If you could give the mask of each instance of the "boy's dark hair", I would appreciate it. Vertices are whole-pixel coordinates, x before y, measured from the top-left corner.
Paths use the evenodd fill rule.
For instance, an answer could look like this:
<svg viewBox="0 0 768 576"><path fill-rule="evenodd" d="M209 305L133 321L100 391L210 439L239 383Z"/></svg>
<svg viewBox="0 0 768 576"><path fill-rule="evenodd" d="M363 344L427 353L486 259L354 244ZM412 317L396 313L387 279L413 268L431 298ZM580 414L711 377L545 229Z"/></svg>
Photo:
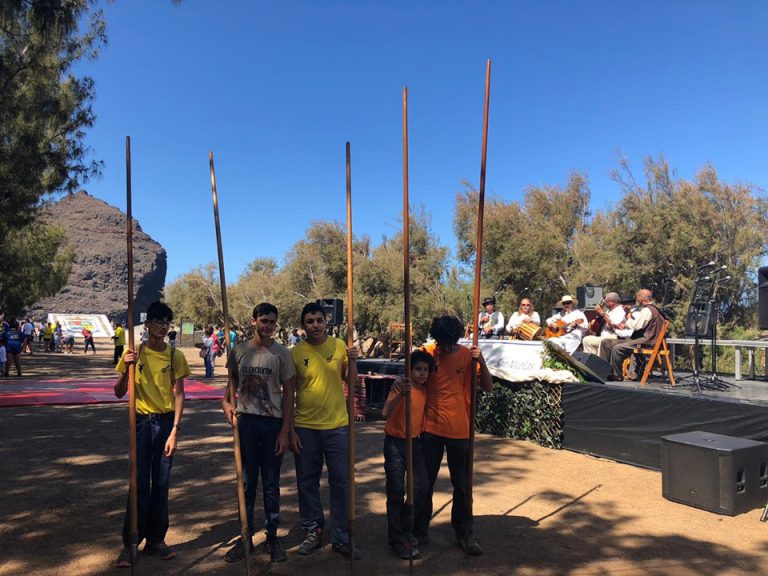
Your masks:
<svg viewBox="0 0 768 576"><path fill-rule="evenodd" d="M155 301L148 306L146 312L146 321L155 320L173 320L173 311L168 305L161 301Z"/></svg>
<svg viewBox="0 0 768 576"><path fill-rule="evenodd" d="M301 324L304 324L305 317L307 314L321 312L325 319L325 311L323 307L319 304L315 302L310 302L304 306L301 312Z"/></svg>
<svg viewBox="0 0 768 576"><path fill-rule="evenodd" d="M260 315L274 314L277 319L278 315L278 311L277 307L270 303L263 302L254 307L252 315L255 321Z"/></svg>
<svg viewBox="0 0 768 576"><path fill-rule="evenodd" d="M456 316L448 315L436 317L432 321L429 332L436 342L438 346L452 345L457 343L464 333L464 328L461 322Z"/></svg>
<svg viewBox="0 0 768 576"><path fill-rule="evenodd" d="M431 373L435 371L435 362L433 356L427 352L420 350L416 350L411 353L410 360L410 364L412 368L416 363L426 363L429 368L429 372Z"/></svg>

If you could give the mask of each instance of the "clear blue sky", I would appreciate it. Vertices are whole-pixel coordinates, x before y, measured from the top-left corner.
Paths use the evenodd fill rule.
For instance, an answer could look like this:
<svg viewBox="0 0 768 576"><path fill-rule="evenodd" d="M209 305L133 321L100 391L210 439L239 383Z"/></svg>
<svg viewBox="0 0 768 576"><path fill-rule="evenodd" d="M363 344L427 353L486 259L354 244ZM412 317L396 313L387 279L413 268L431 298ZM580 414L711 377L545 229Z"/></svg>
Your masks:
<svg viewBox="0 0 768 576"><path fill-rule="evenodd" d="M705 162L713 163L724 180L748 181L768 189L768 2L750 1L451 1L209 1L119 0L105 5L109 41L98 60L79 69L95 78L97 123L85 138L105 167L102 178L85 186L92 195L125 209L124 136L132 136L134 216L168 251L168 282L199 265L217 260L207 154L214 151L228 280L233 283L254 257L274 257L280 262L314 219L345 221L345 141L353 143L353 232L379 240L398 231L402 197L401 90L409 88L411 203L426 205L439 241L453 249L452 215L461 179L479 182L485 61L491 57L493 68L486 191L507 200L520 200L529 184L563 184L572 170L584 171L591 181L593 210L612 206L619 192L609 177L619 151L632 159L639 172L643 156L664 154L680 176L690 179Z"/></svg>

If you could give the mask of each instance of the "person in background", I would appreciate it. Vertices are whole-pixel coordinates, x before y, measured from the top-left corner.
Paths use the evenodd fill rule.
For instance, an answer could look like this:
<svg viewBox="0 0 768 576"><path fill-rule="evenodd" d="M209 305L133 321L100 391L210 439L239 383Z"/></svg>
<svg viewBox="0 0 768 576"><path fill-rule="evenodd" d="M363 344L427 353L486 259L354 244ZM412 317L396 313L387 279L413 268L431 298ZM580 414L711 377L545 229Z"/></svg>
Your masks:
<svg viewBox="0 0 768 576"><path fill-rule="evenodd" d="M8 323L8 328L2 333L5 339L5 343L7 359L3 376L8 377L10 372L10 366L12 361L16 369L18 378L22 376L21 361L22 339L17 320Z"/></svg>
<svg viewBox="0 0 768 576"><path fill-rule="evenodd" d="M112 338L114 345L113 365L117 365L118 361L122 357L126 341L126 334L124 328L120 323L113 321L114 334Z"/></svg>
<svg viewBox="0 0 768 576"><path fill-rule="evenodd" d="M206 330L202 345L203 353L203 357L205 368L205 378L211 378L214 374L214 345L215 339L213 326L209 326Z"/></svg>
<svg viewBox="0 0 768 576"><path fill-rule="evenodd" d="M81 333L84 339L84 353L87 353L88 348L89 344L94 354L96 354L93 336L93 332L86 327L84 327Z"/></svg>
<svg viewBox="0 0 768 576"><path fill-rule="evenodd" d="M484 310L479 313L478 321L479 335L480 338L497 338L503 333L504 327L504 315L499 311L495 309L495 298L491 297L486 297L482 303Z"/></svg>

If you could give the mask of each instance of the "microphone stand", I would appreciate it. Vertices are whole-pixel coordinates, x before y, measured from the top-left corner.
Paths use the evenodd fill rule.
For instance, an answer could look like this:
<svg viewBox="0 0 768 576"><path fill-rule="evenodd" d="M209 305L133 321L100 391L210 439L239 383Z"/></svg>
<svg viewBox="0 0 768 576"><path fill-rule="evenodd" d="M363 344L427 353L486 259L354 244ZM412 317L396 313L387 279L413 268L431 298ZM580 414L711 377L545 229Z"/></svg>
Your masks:
<svg viewBox="0 0 768 576"><path fill-rule="evenodd" d="M720 309L719 304L719 292L721 279L715 278L713 284L712 297L709 302L712 308L712 314L710 315L711 335L711 374L706 376L707 387L717 390L724 391L729 391L732 387L741 388L738 385L729 383L717 376L717 327Z"/></svg>
<svg viewBox="0 0 768 576"><path fill-rule="evenodd" d="M694 353L692 365L692 374L683 378L677 382L681 384L689 380L692 392L698 394L702 393L702 381L699 368L700 340L699 324L700 312L700 303L702 294L702 284L706 276L702 276L703 272L700 271L696 277L691 306L693 307L694 342L693 349Z"/></svg>

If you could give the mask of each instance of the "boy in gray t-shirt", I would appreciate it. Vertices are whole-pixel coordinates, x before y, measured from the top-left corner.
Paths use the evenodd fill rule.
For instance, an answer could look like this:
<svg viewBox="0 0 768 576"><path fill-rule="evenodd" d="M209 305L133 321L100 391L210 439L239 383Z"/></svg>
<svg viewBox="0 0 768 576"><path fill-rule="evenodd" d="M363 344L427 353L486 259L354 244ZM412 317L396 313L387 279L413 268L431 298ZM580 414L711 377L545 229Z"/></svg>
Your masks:
<svg viewBox="0 0 768 576"><path fill-rule="evenodd" d="M263 485L266 538L264 550L274 562L286 561L287 557L277 537L280 491L279 486L280 470L284 453L289 447L290 433L293 423L293 403L295 384L295 368L290 351L273 340L277 324L278 310L273 304L261 303L254 308L252 322L256 332L252 339L235 345L228 359L229 383L228 389L236 392L236 401L231 403L229 392L222 401L222 407L230 424L237 420L244 474L246 506L249 535L254 535L253 519L259 470ZM235 562L244 558L243 542L239 540L225 555L225 561ZM249 536L249 552L254 548Z"/></svg>

